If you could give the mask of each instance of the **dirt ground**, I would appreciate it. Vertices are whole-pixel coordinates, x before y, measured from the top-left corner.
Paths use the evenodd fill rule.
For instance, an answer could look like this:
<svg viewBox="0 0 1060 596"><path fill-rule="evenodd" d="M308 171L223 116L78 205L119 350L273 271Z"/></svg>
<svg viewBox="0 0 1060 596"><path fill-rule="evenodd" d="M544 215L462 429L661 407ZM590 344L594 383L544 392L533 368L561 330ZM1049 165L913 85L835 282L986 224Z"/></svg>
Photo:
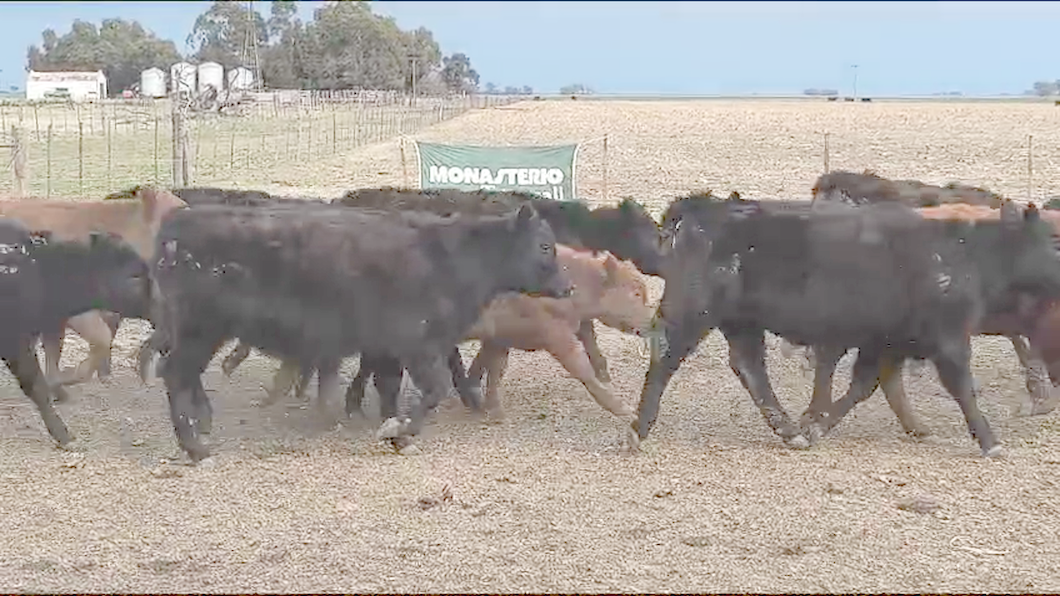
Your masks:
<svg viewBox="0 0 1060 596"><path fill-rule="evenodd" d="M113 378L78 386L59 411L80 441L73 453L53 448L35 410L6 373L0 377L0 591L161 592L167 591L614 592L864 592L1060 592L1060 412L1033 418L1018 416L1028 400L1010 343L997 337L976 339L974 371L982 387L981 406L1006 447L1004 458L985 461L930 367L905 371L913 408L935 434L922 442L906 439L879 393L862 405L811 451L790 451L773 435L728 366L724 340L715 333L688 359L665 392L660 418L638 457L618 453L621 426L545 353L513 353L502 397L508 416L502 424L485 425L454 405L444 407L419 441L422 455L401 457L371 439L377 419L341 421L338 403L326 414L296 400L266 408L255 405L277 364L255 354L228 379L219 372L219 356L203 378L216 406L212 467L185 466L173 436L160 379L143 386L133 372L133 352L149 327L127 320L115 345ZM609 135L608 194L636 196L660 209L668 197L701 187L754 198L806 198L822 163L811 140L831 130L832 167L875 168L881 175L981 184L1022 199L1027 191L1017 151L1023 133L1059 138L1055 107L1042 105L954 103L852 105L798 102L528 103L474 113L431 129L419 138L454 142L545 143ZM344 188L403 182L398 142L387 142L323 162L296 165L268 181L232 181L244 187L334 195ZM598 326L617 394L636 404L648 363L641 342ZM811 381L797 360L783 360L770 337L769 368L780 399L796 415L807 404ZM588 146L579 159L581 195L603 200L601 156ZM1043 156L1034 191L1039 199L1054 192L1050 162ZM72 336L63 365L74 363L85 344ZM838 392L847 383L848 357L835 384Z"/></svg>

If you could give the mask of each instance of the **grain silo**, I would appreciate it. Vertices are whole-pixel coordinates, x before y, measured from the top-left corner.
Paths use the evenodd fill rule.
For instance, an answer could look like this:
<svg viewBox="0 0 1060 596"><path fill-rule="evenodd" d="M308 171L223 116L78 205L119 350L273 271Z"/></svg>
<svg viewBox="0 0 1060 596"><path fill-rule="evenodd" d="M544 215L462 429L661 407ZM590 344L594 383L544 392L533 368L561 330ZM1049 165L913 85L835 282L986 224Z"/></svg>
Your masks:
<svg viewBox="0 0 1060 596"><path fill-rule="evenodd" d="M219 64L215 62L204 62L198 66L198 93L201 94L205 92L207 88L212 87L218 92L224 91L224 76L223 67Z"/></svg>
<svg viewBox="0 0 1060 596"><path fill-rule="evenodd" d="M227 75L228 91L246 91L253 88L254 79L254 75L252 71L244 67L238 67L228 71Z"/></svg>
<svg viewBox="0 0 1060 596"><path fill-rule="evenodd" d="M156 98L164 97L166 93L165 77L164 73L161 69L153 67L145 70L141 73L140 88L140 92L143 97Z"/></svg>
<svg viewBox="0 0 1060 596"><path fill-rule="evenodd" d="M186 62L181 62L174 64L171 68L171 79L172 91L177 92L194 93L196 89L196 69L194 65Z"/></svg>

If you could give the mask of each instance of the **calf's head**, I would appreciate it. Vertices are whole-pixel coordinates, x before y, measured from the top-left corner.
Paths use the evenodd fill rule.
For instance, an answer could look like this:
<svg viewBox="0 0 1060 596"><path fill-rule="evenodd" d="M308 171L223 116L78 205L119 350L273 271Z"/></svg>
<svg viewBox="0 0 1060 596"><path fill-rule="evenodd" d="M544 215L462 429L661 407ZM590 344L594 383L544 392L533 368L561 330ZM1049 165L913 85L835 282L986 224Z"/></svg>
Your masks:
<svg viewBox="0 0 1060 596"><path fill-rule="evenodd" d="M1000 267L994 269L995 274L1002 273L1006 275L1011 289L1046 298L1060 298L1060 239L1051 225L1042 220L1038 209L1032 203L1021 216L1010 203L1002 207L1001 237L997 245L994 264Z"/></svg>
<svg viewBox="0 0 1060 596"><path fill-rule="evenodd" d="M628 261L622 261L607 253L603 265L603 290L600 301L600 309L602 314L596 318L605 325L630 334L641 335L650 329L654 315L654 308L648 303L648 288L643 277L634 265Z"/></svg>
<svg viewBox="0 0 1060 596"><path fill-rule="evenodd" d="M513 214L507 217L506 224L509 250L504 275L507 288L530 295L557 298L569 297L573 289L570 280L561 270L556 258L556 239L550 225L540 217L532 207L524 204Z"/></svg>
<svg viewBox="0 0 1060 596"><path fill-rule="evenodd" d="M649 275L662 276L661 268L662 254L660 248L660 232L658 224L642 205L630 199L625 199L616 207L604 207L595 209L591 213L596 239L595 248L607 250L619 258L631 261L641 271Z"/></svg>
<svg viewBox="0 0 1060 596"><path fill-rule="evenodd" d="M46 247L51 242L47 234L38 234L41 260L50 261L58 283L74 285L68 292L81 294L88 299L90 308L113 311L128 317L146 318L149 313L152 292L148 266L133 247L113 234L92 233L88 246L78 243L62 243L58 246Z"/></svg>

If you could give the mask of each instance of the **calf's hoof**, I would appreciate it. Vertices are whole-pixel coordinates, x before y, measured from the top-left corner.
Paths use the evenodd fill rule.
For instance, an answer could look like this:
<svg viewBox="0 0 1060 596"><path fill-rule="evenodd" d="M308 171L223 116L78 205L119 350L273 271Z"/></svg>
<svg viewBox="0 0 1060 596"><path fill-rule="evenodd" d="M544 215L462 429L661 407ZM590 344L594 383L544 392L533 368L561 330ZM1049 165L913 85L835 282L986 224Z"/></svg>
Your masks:
<svg viewBox="0 0 1060 596"><path fill-rule="evenodd" d="M982 456L986 458L1000 458L1003 454L1003 450L1001 444L996 444L990 447L982 449Z"/></svg>
<svg viewBox="0 0 1060 596"><path fill-rule="evenodd" d="M1045 415L1049 414L1055 410L1058 403L1056 400L1049 400L1045 401L1032 403L1028 416L1034 416Z"/></svg>
<svg viewBox="0 0 1060 596"><path fill-rule="evenodd" d="M393 441L402 437L407 433L411 420L407 418L400 419L392 417L384 421L376 433L376 440L388 440Z"/></svg>
<svg viewBox="0 0 1060 596"><path fill-rule="evenodd" d="M915 425L905 429L905 433L910 437L916 439L923 439L931 436L931 431L924 427L919 425Z"/></svg>
<svg viewBox="0 0 1060 596"><path fill-rule="evenodd" d="M801 434L796 434L796 435L784 438L784 442L787 447L797 450L804 450L809 449L812 445L811 441Z"/></svg>
<svg viewBox="0 0 1060 596"><path fill-rule="evenodd" d="M56 445L60 450L68 452L85 452L85 447L84 443L68 433L67 432L63 440L56 439Z"/></svg>
<svg viewBox="0 0 1060 596"><path fill-rule="evenodd" d="M70 402L70 396L66 389L61 384L49 385L49 391L56 403Z"/></svg>
<svg viewBox="0 0 1060 596"><path fill-rule="evenodd" d="M637 431L631 426L626 429L626 435L624 445L624 452L629 455L636 455L640 453L640 444L641 440Z"/></svg>

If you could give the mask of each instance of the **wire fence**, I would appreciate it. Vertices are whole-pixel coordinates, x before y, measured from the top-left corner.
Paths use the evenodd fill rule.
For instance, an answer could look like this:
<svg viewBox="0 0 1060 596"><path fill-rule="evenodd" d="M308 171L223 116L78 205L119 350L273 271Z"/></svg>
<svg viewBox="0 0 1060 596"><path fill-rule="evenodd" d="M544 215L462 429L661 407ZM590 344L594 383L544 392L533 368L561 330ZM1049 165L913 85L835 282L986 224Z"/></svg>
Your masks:
<svg viewBox="0 0 1060 596"><path fill-rule="evenodd" d="M118 100L89 103L0 103L0 194L48 197L93 197L138 184L171 185L175 167L188 169L184 179L195 185L223 185L252 171L264 176L282 165L326 158L355 148L412 133L476 109L508 104L517 99L501 96L411 97L392 93L310 92L258 93L252 101L212 111L181 110L184 144L174 142L175 107L169 99L147 100Z"/></svg>

